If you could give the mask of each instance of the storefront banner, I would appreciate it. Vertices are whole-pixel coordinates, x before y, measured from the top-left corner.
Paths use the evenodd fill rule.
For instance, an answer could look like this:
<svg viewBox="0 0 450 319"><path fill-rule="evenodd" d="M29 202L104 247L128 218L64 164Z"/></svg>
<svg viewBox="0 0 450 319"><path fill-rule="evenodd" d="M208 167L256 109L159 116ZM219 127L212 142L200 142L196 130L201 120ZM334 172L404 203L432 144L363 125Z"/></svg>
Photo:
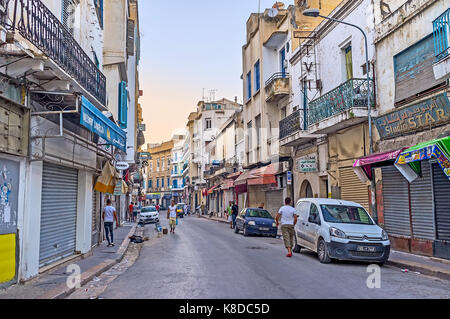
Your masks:
<svg viewBox="0 0 450 319"><path fill-rule="evenodd" d="M403 153L399 156L396 162L396 165L404 165L416 162L430 159L435 158L438 162L445 175L450 179L450 161L445 154L441 148L437 145L430 145L423 148Z"/></svg>
<svg viewBox="0 0 450 319"><path fill-rule="evenodd" d="M121 129L115 123L110 120L87 99L83 95L82 100L80 122L81 126L82 125L100 137L106 140L106 143L110 144L116 147L126 153L126 133Z"/></svg>
<svg viewBox="0 0 450 319"><path fill-rule="evenodd" d="M431 128L447 123L450 119L450 102L446 93L442 93L442 94L414 105L407 107L403 109L386 114L375 119L375 123L382 140L383 139L388 139L400 136L404 134Z"/></svg>

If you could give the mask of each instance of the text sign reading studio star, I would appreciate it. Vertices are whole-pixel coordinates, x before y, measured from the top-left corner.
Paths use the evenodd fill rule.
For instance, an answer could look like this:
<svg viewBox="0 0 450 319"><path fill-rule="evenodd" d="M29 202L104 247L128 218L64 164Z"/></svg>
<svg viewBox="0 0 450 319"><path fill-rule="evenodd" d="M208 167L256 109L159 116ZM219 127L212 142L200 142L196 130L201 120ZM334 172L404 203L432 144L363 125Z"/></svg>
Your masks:
<svg viewBox="0 0 450 319"><path fill-rule="evenodd" d="M404 134L438 126L447 123L450 118L450 103L446 94L444 93L424 101L397 111L392 112L377 118L375 121L378 131L382 139L387 139L396 137Z"/></svg>

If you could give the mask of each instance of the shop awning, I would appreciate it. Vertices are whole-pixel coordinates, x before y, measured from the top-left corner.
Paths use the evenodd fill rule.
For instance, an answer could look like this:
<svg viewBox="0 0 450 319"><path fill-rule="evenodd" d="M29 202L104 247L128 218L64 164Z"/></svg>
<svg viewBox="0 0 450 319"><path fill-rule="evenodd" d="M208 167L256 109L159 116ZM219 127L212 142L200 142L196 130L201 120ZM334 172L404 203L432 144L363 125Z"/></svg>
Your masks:
<svg viewBox="0 0 450 319"><path fill-rule="evenodd" d="M82 96L81 114L80 119L80 124L85 127L89 130L105 140L110 144L116 147L126 153L126 133L118 126L114 122L110 120L99 110L86 98Z"/></svg>
<svg viewBox="0 0 450 319"><path fill-rule="evenodd" d="M393 165L399 154L403 152L407 148L404 148L393 151L373 154L356 160L353 166L353 168L356 174L362 182L366 182L372 180L372 168L377 167L389 165Z"/></svg>
<svg viewBox="0 0 450 319"><path fill-rule="evenodd" d="M248 185L262 185L275 184L277 183L276 176L275 176L279 171L280 167L280 163L274 163L267 166L256 169L254 169L252 173L255 177L248 179Z"/></svg>
<svg viewBox="0 0 450 319"><path fill-rule="evenodd" d="M234 187L234 180L232 179L228 179L226 180L221 184L221 188L222 190L226 190L231 188Z"/></svg>
<svg viewBox="0 0 450 319"><path fill-rule="evenodd" d="M210 194L212 194L215 190L219 190L220 188L220 184L218 185L216 185L208 189L207 193Z"/></svg>
<svg viewBox="0 0 450 319"><path fill-rule="evenodd" d="M229 179L235 180L236 179L243 173L241 172L237 172L230 174L226 177Z"/></svg>
<svg viewBox="0 0 450 319"><path fill-rule="evenodd" d="M252 174L253 170L248 170L243 173L234 181L234 185L236 186L237 185L247 184L247 180L250 178L254 177L258 177Z"/></svg>
<svg viewBox="0 0 450 319"><path fill-rule="evenodd" d="M445 175L450 179L450 137L443 138L421 143L402 152L398 157L395 164L399 170L410 183L417 178L421 171L421 161L434 158L437 160Z"/></svg>
<svg viewBox="0 0 450 319"><path fill-rule="evenodd" d="M159 193L150 193L152 194L147 194L146 197L146 199L152 200L153 199L159 199L161 198L161 194Z"/></svg>

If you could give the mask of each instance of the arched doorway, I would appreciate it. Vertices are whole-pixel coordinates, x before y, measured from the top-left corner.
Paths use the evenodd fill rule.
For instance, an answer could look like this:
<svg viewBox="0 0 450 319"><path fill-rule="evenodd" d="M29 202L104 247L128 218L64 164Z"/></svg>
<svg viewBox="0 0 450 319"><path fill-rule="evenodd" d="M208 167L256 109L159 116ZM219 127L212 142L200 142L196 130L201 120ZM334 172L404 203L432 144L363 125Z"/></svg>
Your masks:
<svg viewBox="0 0 450 319"><path fill-rule="evenodd" d="M309 181L305 180L302 184L300 191L300 198L314 198L314 196L311 184L310 185Z"/></svg>

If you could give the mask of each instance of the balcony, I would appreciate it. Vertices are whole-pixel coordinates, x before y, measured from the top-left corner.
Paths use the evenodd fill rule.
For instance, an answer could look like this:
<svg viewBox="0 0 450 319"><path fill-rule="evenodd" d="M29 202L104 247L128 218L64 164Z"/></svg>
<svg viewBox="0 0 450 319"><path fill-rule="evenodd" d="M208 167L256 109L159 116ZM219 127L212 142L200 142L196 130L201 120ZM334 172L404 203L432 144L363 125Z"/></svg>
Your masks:
<svg viewBox="0 0 450 319"><path fill-rule="evenodd" d="M280 146L288 147L300 145L308 142L320 136L308 133L307 119L303 109L294 112L290 115L280 121Z"/></svg>
<svg viewBox="0 0 450 319"><path fill-rule="evenodd" d="M308 109L308 118L309 132L313 134L324 134L331 133L350 126L367 121L368 114L367 107L367 96L368 84L367 79L362 79L352 78L336 88L322 96L310 102ZM371 103L374 106L373 84L372 80L370 85ZM376 116L377 112L372 109L372 116Z"/></svg>
<svg viewBox="0 0 450 319"><path fill-rule="evenodd" d="M438 18L433 21L433 29L434 45L436 61L433 65L433 69L436 80L444 80L450 77L450 54L449 45L450 23L450 8L438 17Z"/></svg>
<svg viewBox="0 0 450 319"><path fill-rule="evenodd" d="M265 86L266 98L266 102L271 102L275 103L282 99L290 94L290 80L289 73L284 73L280 72L275 74L265 82Z"/></svg>
<svg viewBox="0 0 450 319"><path fill-rule="evenodd" d="M73 86L78 89L83 89L104 106L106 103L106 78L89 57L67 29L63 25L59 20L40 0L10 0L7 4L9 8L9 15L3 14L0 21L7 30L13 32L17 30L21 36L27 40L58 66L63 72L57 76L63 80L74 79L77 83ZM43 77L47 76L44 71L42 75ZM39 73L34 76L39 79ZM45 83L45 78L41 80Z"/></svg>

